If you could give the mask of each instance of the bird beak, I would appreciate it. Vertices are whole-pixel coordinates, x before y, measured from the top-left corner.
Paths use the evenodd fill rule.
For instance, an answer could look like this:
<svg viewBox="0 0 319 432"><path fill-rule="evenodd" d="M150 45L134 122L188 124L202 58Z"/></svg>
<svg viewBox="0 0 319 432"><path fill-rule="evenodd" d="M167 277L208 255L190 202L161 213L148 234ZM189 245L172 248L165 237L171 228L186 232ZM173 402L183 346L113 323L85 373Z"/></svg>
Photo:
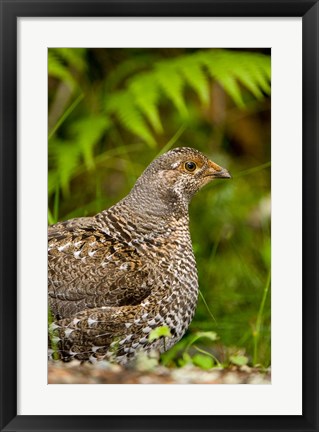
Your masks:
<svg viewBox="0 0 319 432"><path fill-rule="evenodd" d="M215 163L211 161L209 161L209 167L207 170L207 175L213 178L219 178L230 179L231 177L231 176L227 169L221 167Z"/></svg>
<svg viewBox="0 0 319 432"><path fill-rule="evenodd" d="M219 171L217 171L211 175L215 178L219 178L230 179L231 177L231 176L227 169L223 168Z"/></svg>

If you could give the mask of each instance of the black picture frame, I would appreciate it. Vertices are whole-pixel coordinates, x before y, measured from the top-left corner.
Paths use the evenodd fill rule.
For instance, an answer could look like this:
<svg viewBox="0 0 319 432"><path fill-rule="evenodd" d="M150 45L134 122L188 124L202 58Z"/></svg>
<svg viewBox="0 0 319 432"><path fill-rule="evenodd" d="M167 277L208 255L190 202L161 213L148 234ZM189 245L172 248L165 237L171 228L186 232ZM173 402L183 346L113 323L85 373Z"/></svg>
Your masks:
<svg viewBox="0 0 319 432"><path fill-rule="evenodd" d="M318 304L318 184L319 163L318 140L319 99L318 88L319 64L319 6L316 0L193 0L153 1L133 0L129 1L85 0L81 1L71 0L64 1L0 0L1 8L1 94L0 199L0 217L1 337L1 431L98 431L102 430L111 431L172 431L176 430L189 431L243 431L319 431L318 412L318 359L319 345L318 322L319 311ZM299 175L302 180L303 204L303 333L303 386L302 390L303 414L291 416L246 416L54 416L17 416L17 194L17 17L79 17L105 16L152 17L160 16L185 17L211 16L218 17L302 17L303 55L302 71L303 75L303 143L302 178L299 167L291 168L291 175ZM293 347L291 347L288 361L293 361Z"/></svg>

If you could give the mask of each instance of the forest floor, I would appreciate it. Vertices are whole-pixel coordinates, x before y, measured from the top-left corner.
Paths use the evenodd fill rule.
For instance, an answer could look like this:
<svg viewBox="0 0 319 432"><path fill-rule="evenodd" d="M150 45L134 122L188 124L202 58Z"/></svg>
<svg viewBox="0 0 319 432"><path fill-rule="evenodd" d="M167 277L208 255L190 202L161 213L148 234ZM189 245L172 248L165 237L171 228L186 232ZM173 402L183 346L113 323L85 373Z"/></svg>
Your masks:
<svg viewBox="0 0 319 432"><path fill-rule="evenodd" d="M60 361L49 361L48 368L48 383L51 384L271 384L271 375L270 370L262 370L257 368L253 368L246 366L233 366L226 368L216 368L205 370L192 365L187 365L181 368L169 368L159 365L152 367L140 365L136 365L134 367L125 367L102 361L94 364L86 363L81 364L79 361L74 360L66 364Z"/></svg>

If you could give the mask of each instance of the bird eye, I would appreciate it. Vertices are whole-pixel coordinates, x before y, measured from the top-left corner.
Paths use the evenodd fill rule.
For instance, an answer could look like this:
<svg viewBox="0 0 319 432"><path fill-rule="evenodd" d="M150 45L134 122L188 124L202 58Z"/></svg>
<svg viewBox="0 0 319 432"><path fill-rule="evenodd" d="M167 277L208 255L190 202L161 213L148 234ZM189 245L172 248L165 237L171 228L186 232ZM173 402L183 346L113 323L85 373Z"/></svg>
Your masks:
<svg viewBox="0 0 319 432"><path fill-rule="evenodd" d="M193 172L196 168L196 163L191 161L189 161L185 163L185 169L188 171Z"/></svg>

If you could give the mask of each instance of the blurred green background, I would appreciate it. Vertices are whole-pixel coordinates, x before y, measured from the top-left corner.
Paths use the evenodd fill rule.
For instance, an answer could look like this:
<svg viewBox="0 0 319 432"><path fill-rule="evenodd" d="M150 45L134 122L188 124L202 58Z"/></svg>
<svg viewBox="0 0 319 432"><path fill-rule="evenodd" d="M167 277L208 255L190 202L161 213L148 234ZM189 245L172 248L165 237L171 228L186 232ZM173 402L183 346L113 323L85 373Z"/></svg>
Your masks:
<svg viewBox="0 0 319 432"><path fill-rule="evenodd" d="M268 367L270 363L270 192L270 77L271 71L270 50L266 49L88 49L48 49L48 129L49 139L48 182L49 224L79 216L92 215L112 205L128 193L138 176L157 155L173 147L184 146L194 147L231 172L233 177L231 181L216 181L208 186L195 197L190 206L191 233L199 274L200 293L196 316L183 340L162 357L163 363L171 366L192 360L204 368L220 363L248 364Z"/></svg>

